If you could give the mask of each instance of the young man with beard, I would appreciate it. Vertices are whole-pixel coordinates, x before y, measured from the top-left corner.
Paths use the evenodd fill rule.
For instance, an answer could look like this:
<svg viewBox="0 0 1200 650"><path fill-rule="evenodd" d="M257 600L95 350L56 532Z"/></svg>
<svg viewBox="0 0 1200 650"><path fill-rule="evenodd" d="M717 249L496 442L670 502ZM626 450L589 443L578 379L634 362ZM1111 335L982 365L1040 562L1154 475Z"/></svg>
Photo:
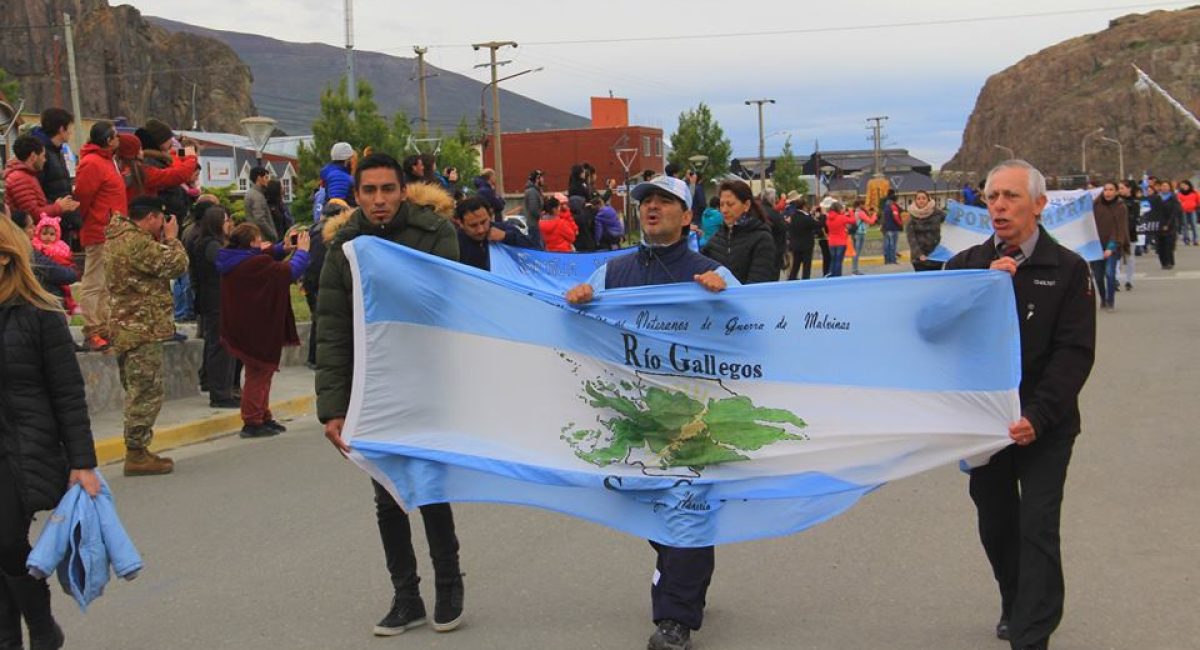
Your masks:
<svg viewBox="0 0 1200 650"><path fill-rule="evenodd" d="M652 181L641 183L632 190L631 197L639 203L639 217L644 239L637 251L614 258L596 270L587 283L576 286L565 294L571 304L583 304L602 297L604 290L609 289L687 282L696 282L711 292L719 292L730 286L741 286L729 270L709 258L689 249L683 234L691 220L691 190L684 181L668 176L660 176ZM648 642L648 650L688 650L691 646L690 633L701 628L706 595L715 566L715 547L685 548L674 547L650 541L657 554L656 571L651 590L653 620L657 628Z"/></svg>
<svg viewBox="0 0 1200 650"><path fill-rule="evenodd" d="M318 319L316 384L318 417L325 426L325 436L344 456L351 452L342 435L350 400L353 371L354 332L352 314L353 285L350 267L343 246L357 237L375 236L433 255L457 261L459 257L458 239L453 226L431 209L409 200L401 164L387 154L372 154L358 164L354 178L355 197L359 207L331 240L320 278L317 302ZM376 636L395 636L425 623L426 609L420 595L415 553L412 545L410 518L381 484L373 480L378 528L395 594L389 611L373 630ZM462 622L464 592L453 515L448 502L420 507L435 573L436 598L432 625L437 632L449 632Z"/></svg>
<svg viewBox="0 0 1200 650"><path fill-rule="evenodd" d="M1047 203L1044 176L1025 161L1011 159L994 168L987 176L984 195L996 234L984 242L960 253L947 263L946 269L989 269L1003 271L1012 276L1020 329L1021 353L1020 418L1008 428L1013 444L993 455L987 464L970 470L970 493L977 508L980 538L1000 589L1002 609L995 635L1009 641L1013 650L1045 650L1063 615L1064 587L1059 528L1065 480L1074 442L1082 427L1078 399L1094 362L1096 327L1095 297L1088 265L1080 256L1054 241L1038 220Z"/></svg>
<svg viewBox="0 0 1200 650"><path fill-rule="evenodd" d="M493 220L491 209L485 200L478 196L472 196L459 203L455 208L454 219L457 230L460 255L459 262L486 271L490 271L490 242L496 242L522 248L535 248L534 244L514 226L505 221L497 223Z"/></svg>

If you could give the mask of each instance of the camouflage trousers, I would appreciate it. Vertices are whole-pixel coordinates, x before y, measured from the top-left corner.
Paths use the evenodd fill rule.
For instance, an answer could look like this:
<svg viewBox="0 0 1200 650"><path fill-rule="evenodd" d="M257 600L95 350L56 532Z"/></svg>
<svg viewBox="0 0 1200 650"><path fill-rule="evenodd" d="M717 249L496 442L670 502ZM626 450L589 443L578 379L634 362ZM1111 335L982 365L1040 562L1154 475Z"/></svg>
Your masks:
<svg viewBox="0 0 1200 650"><path fill-rule="evenodd" d="M124 408L124 437L127 449L145 449L151 444L153 429L164 399L163 372L163 345L160 341L141 345L118 355L118 363L121 382L125 391Z"/></svg>

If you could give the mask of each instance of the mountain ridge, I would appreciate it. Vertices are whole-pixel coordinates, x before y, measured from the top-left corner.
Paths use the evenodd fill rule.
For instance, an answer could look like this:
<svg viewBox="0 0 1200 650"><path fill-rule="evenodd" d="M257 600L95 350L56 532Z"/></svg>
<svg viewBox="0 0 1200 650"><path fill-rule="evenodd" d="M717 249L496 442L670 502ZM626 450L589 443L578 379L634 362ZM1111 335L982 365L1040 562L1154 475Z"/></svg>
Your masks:
<svg viewBox="0 0 1200 650"><path fill-rule="evenodd" d="M147 21L168 31L192 33L212 38L229 46L249 66L254 78L251 94L260 113L278 120L280 129L292 134L309 133L313 121L320 115L319 100L321 91L340 82L344 75L345 49L322 43L298 43L267 36L207 28L147 15ZM419 114L417 82L412 79L416 59L366 51L355 51L356 76L371 83L380 112L389 116L401 109L415 126ZM486 85L466 76L426 64L426 73L439 75L426 82L431 131L453 132L464 117L473 128L479 124L479 112L473 102ZM542 130L586 127L591 123L588 119L553 107L501 88L501 126L507 131ZM464 102L463 96L473 98Z"/></svg>

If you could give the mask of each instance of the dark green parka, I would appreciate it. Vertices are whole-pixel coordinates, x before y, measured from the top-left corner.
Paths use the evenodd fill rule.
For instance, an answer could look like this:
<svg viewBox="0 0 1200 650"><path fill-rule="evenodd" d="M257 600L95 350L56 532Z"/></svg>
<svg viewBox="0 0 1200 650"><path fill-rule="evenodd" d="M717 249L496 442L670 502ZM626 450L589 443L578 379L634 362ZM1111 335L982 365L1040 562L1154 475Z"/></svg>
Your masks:
<svg viewBox="0 0 1200 650"><path fill-rule="evenodd" d="M458 241L455 227L429 207L406 200L390 223L374 225L359 208L331 241L320 276L317 304L317 369L316 373L317 413L321 423L345 417L349 407L353 369L352 274L342 246L359 236L376 236L430 254L457 261L459 256Z"/></svg>

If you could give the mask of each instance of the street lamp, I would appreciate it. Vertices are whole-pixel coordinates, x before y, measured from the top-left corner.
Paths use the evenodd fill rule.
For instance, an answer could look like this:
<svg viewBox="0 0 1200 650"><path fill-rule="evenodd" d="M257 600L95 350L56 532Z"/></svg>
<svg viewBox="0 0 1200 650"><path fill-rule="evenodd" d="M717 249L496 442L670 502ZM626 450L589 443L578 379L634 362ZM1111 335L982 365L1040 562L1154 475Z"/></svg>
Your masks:
<svg viewBox="0 0 1200 650"><path fill-rule="evenodd" d="M480 92L481 122L481 127L486 124L486 115L484 105L484 96L489 87L493 89L493 136L494 166L496 174L497 193L503 196L503 165L500 120L499 113L498 84L502 81L509 80L523 75L543 71L544 67L531 68L504 77L496 78L484 85ZM493 76L496 70L493 65Z"/></svg>
<svg viewBox="0 0 1200 650"><path fill-rule="evenodd" d="M275 128L277 121L271 118L262 116L254 116L240 120L241 127L256 149L256 165L261 167L263 152Z"/></svg>
<svg viewBox="0 0 1200 650"><path fill-rule="evenodd" d="M696 154L689 157L688 160L692 168L697 174L701 174L707 165L708 159L707 155Z"/></svg>
<svg viewBox="0 0 1200 650"><path fill-rule="evenodd" d="M1084 135L1081 142L1081 165L1083 174L1087 177L1087 161L1086 146L1088 139L1103 132L1105 127L1098 127L1098 128Z"/></svg>
<svg viewBox="0 0 1200 650"><path fill-rule="evenodd" d="M1009 160L1016 158L1014 150L1011 148L1003 145L997 144L993 144L993 147L1007 152Z"/></svg>
<svg viewBox="0 0 1200 650"><path fill-rule="evenodd" d="M747 100L743 103L748 106L753 104L757 105L759 133L759 175L760 185L759 192L760 196L766 190L765 181L766 164L765 157L765 141L763 123L763 106L765 103L776 104L775 100L771 99L759 99L755 100Z"/></svg>
<svg viewBox="0 0 1200 650"><path fill-rule="evenodd" d="M1103 136L1101 136L1100 140L1116 144L1118 146L1119 160L1119 180L1126 180L1125 174L1123 156L1123 146L1121 142L1116 139Z"/></svg>

